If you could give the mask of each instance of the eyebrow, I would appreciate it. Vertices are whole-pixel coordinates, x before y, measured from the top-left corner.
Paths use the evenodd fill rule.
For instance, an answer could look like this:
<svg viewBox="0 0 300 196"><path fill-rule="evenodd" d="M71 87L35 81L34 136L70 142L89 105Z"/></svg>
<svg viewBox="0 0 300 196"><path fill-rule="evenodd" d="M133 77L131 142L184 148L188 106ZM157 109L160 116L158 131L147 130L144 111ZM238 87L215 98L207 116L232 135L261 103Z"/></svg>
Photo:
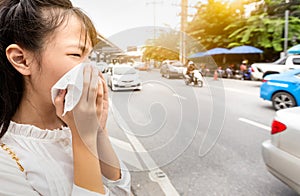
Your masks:
<svg viewBox="0 0 300 196"><path fill-rule="evenodd" d="M76 48L81 50L82 52L89 51L87 47L85 46L87 45L81 44L70 44L66 46L68 47L66 48Z"/></svg>

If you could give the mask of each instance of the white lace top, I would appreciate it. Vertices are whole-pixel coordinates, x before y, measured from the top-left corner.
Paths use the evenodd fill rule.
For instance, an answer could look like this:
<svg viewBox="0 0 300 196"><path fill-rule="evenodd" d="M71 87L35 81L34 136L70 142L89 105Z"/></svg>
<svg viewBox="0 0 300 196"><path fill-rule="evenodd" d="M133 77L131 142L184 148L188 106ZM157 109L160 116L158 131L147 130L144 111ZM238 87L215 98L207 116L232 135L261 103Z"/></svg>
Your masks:
<svg viewBox="0 0 300 196"><path fill-rule="evenodd" d="M20 170L16 162L8 152L0 148L0 195L21 195L25 196L29 195L60 196L78 195L91 196L101 196L102 194L96 193L77 186L73 182L73 166L71 133L69 128L65 127L60 130L43 130L31 125L18 124L14 122L11 122L8 130L1 141L3 143L14 152L19 159L20 164L24 167L24 173ZM105 187L106 195L130 195L130 174L125 165L121 161L121 179L117 181L113 181L106 179L103 175L103 180Z"/></svg>

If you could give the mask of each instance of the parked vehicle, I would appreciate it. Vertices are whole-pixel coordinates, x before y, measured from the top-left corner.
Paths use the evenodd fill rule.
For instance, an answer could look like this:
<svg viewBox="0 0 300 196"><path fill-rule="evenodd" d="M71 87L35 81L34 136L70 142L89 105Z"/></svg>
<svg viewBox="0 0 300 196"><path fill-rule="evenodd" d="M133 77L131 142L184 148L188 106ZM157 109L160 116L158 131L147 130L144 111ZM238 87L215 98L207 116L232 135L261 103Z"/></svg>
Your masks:
<svg viewBox="0 0 300 196"><path fill-rule="evenodd" d="M275 74L266 76L263 81L263 83L260 88L260 96L262 99L272 101L272 104L275 110L278 110L296 106L299 106L300 102L300 69L296 69L298 70L292 70L279 74Z"/></svg>
<svg viewBox="0 0 300 196"><path fill-rule="evenodd" d="M223 78L233 78L234 76L234 69L229 67L227 67L224 72Z"/></svg>
<svg viewBox="0 0 300 196"><path fill-rule="evenodd" d="M108 64L105 62L98 62L97 61L96 66L99 70L100 71L103 73L105 73L108 67Z"/></svg>
<svg viewBox="0 0 300 196"><path fill-rule="evenodd" d="M194 70L193 73L193 78L189 76L186 74L184 74L184 80L186 85L191 85L196 86L203 87L204 80L202 75L200 71L198 70Z"/></svg>
<svg viewBox="0 0 300 196"><path fill-rule="evenodd" d="M110 87L112 91L121 90L141 90L142 88L142 81L140 80L138 72L132 66L128 65L120 64L122 65L115 65L111 67L110 67L107 78L107 83L109 87Z"/></svg>
<svg viewBox="0 0 300 196"><path fill-rule="evenodd" d="M277 111L272 124L271 129L271 139L263 142L262 145L262 153L263 159L268 170L272 174L277 178L300 194L300 129L300 107L294 107Z"/></svg>
<svg viewBox="0 0 300 196"><path fill-rule="evenodd" d="M161 76L164 77L169 78L167 79L174 77L179 78L183 78L183 72L185 67L184 66L180 61L174 60L165 60L164 62L163 60L160 70Z"/></svg>
<svg viewBox="0 0 300 196"><path fill-rule="evenodd" d="M200 70L199 70L203 77L204 76L212 76L211 72L209 68L205 68L201 69L200 67Z"/></svg>
<svg viewBox="0 0 300 196"><path fill-rule="evenodd" d="M139 69L143 67L145 67L145 62L135 61L134 61L132 65L135 69Z"/></svg>
<svg viewBox="0 0 300 196"><path fill-rule="evenodd" d="M255 63L251 65L251 69L252 73L251 76L253 80L261 80L266 76L271 74L280 73L287 71L291 69L299 69L300 67L300 55L290 55L292 56L283 57L272 63Z"/></svg>

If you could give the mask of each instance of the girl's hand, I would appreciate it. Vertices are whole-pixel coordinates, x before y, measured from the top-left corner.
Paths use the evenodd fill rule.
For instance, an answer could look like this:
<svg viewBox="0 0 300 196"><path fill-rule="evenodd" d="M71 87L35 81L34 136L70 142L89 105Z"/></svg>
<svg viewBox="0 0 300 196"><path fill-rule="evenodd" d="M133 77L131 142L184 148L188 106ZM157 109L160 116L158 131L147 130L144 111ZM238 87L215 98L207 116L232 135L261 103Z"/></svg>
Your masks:
<svg viewBox="0 0 300 196"><path fill-rule="evenodd" d="M103 76L101 72L99 72L99 85L97 95L96 106L97 104L97 110L98 122L99 120L101 130L98 130L101 132L107 134L106 125L108 115L109 105L108 94L108 90L107 85Z"/></svg>
<svg viewBox="0 0 300 196"><path fill-rule="evenodd" d="M65 116L62 116L64 105L64 100L66 92L65 90L61 90L59 94L55 99L56 113L71 129L73 136L78 134L85 143L91 144L95 145L97 138L97 132L105 128L107 118L108 110L108 99L107 90L102 74L100 81L98 71L96 68L89 66L85 66L83 76L83 86L82 95L78 103L75 107L71 112L67 112ZM103 89L106 88L106 90Z"/></svg>

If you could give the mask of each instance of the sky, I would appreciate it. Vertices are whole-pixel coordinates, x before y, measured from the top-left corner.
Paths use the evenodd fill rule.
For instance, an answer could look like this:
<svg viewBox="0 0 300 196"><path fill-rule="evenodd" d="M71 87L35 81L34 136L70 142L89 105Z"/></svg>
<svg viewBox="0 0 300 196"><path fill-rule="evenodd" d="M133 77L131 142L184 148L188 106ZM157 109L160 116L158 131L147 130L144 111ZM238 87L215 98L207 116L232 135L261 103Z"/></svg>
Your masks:
<svg viewBox="0 0 300 196"><path fill-rule="evenodd" d="M171 28L180 29L180 0L71 0L74 6L82 8L92 20L94 23L98 32L105 37L109 37L115 35L119 33L133 28L137 28L145 26L161 26L165 27L168 26ZM188 5L195 5L198 0L188 0ZM197 11L195 8L189 8L189 13Z"/></svg>
<svg viewBox="0 0 300 196"><path fill-rule="evenodd" d="M129 46L144 46L147 40L155 38L155 35L154 26L158 27L163 27L165 31L170 29L180 31L180 19L181 5L180 7L181 0L71 0L74 6L79 7L91 18L98 32L107 39L109 40L120 48L124 50ZM199 1L204 2L208 2L205 0L188 0L188 14L191 16L187 19L192 20L192 15L198 10L194 7ZM226 1L236 1L234 0L223 0Z"/></svg>

